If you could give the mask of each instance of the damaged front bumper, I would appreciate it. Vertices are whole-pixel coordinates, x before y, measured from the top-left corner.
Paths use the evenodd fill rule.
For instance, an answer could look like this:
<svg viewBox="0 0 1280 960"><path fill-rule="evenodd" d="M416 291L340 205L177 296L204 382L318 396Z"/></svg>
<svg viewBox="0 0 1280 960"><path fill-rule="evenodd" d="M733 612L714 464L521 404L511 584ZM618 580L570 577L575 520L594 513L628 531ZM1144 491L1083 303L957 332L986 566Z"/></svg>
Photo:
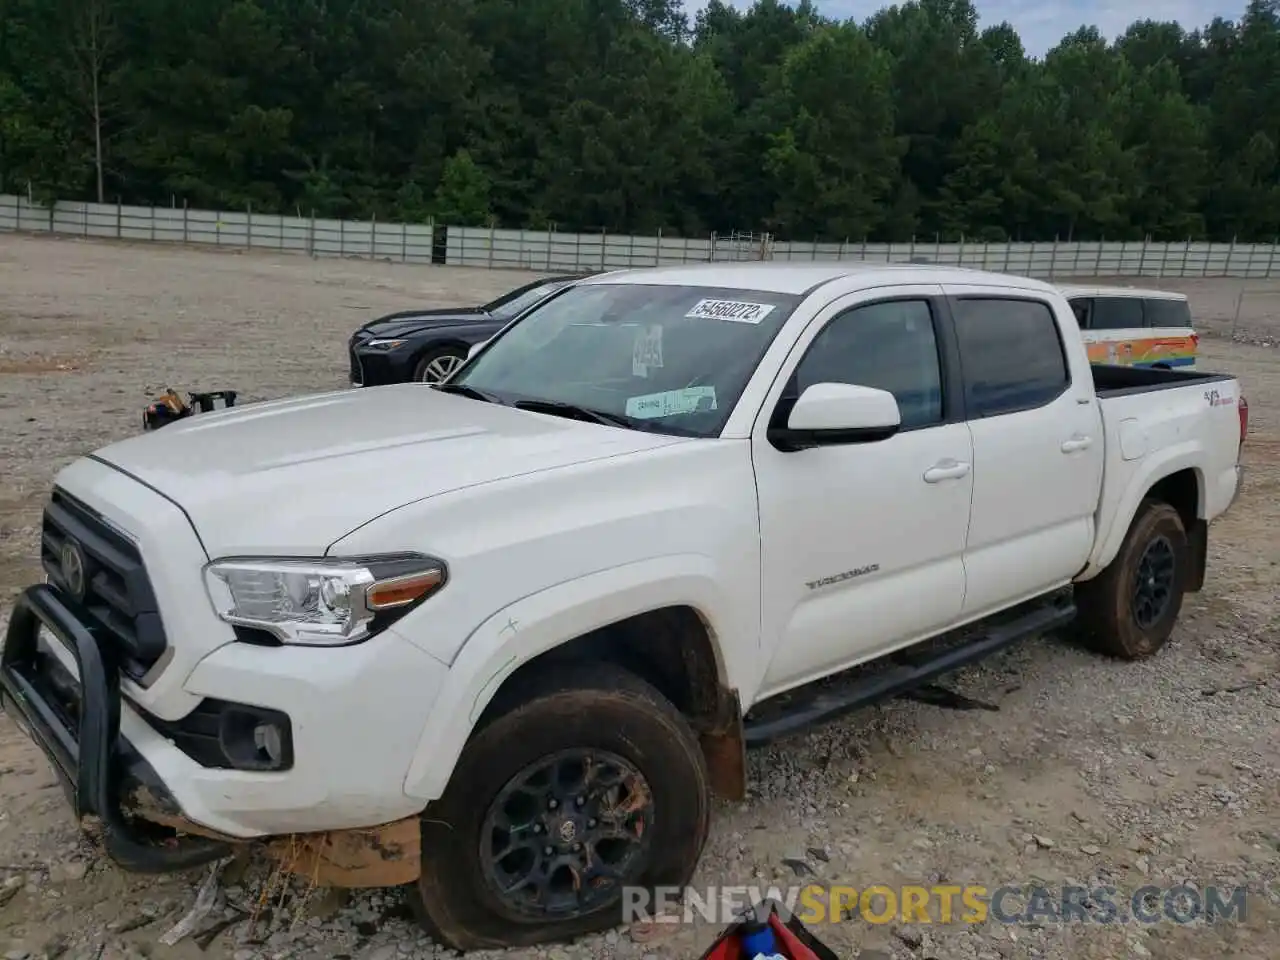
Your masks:
<svg viewBox="0 0 1280 960"><path fill-rule="evenodd" d="M250 841L223 835L190 821L156 771L120 731L121 696L118 666L56 587L44 584L29 587L16 601L0 653L0 704L48 757L80 824L87 830L98 833L108 855L124 869L136 872L157 873L186 870L225 857L239 847L257 845L291 872L310 877L317 883L344 887L387 886L414 881L419 874L420 834L416 816L369 828L295 834ZM75 671L68 671L47 644L59 643L74 659Z"/></svg>

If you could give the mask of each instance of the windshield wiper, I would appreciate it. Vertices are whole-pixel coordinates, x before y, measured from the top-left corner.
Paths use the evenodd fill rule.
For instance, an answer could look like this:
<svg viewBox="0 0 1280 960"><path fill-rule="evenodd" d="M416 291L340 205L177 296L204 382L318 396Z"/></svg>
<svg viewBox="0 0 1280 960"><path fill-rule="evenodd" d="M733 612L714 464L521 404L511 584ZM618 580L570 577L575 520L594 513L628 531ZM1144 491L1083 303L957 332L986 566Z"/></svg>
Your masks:
<svg viewBox="0 0 1280 960"><path fill-rule="evenodd" d="M575 417L604 425L616 426L631 429L642 429L636 420L625 416L596 410L565 402L545 400L521 400L513 403L516 408L537 412Z"/></svg>
<svg viewBox="0 0 1280 960"><path fill-rule="evenodd" d="M432 385L434 389L444 392L455 394L483 401L502 405L503 401L495 395L481 391L465 384L441 383Z"/></svg>

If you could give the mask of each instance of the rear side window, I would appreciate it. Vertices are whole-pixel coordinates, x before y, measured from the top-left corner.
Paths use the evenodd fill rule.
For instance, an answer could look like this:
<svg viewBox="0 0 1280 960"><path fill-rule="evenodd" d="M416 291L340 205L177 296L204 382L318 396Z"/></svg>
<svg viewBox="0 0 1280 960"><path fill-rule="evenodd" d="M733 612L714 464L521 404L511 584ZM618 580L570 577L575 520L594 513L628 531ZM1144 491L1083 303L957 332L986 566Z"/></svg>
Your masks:
<svg viewBox="0 0 1280 960"><path fill-rule="evenodd" d="M1146 326L1156 328L1191 328L1193 324L1187 301L1168 299L1150 299L1145 302Z"/></svg>
<svg viewBox="0 0 1280 960"><path fill-rule="evenodd" d="M1091 319L1090 328L1097 330L1107 330L1140 328L1144 326L1143 300L1135 297L1097 297L1094 302Z"/></svg>
<svg viewBox="0 0 1280 960"><path fill-rule="evenodd" d="M970 416L988 417L1044 406L1059 396L1069 387L1070 379L1066 358L1052 309L1040 300L963 298L954 302L954 314Z"/></svg>

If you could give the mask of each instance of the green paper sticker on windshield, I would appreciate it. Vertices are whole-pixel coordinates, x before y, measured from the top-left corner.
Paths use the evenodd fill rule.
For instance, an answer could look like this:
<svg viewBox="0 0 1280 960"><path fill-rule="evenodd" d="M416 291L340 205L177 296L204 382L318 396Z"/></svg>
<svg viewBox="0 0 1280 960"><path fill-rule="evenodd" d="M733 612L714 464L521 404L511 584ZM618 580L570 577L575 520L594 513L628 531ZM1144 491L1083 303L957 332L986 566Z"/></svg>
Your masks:
<svg viewBox="0 0 1280 960"><path fill-rule="evenodd" d="M625 409L626 416L638 419L658 418L714 410L716 406L715 388L711 386L697 386L628 398Z"/></svg>

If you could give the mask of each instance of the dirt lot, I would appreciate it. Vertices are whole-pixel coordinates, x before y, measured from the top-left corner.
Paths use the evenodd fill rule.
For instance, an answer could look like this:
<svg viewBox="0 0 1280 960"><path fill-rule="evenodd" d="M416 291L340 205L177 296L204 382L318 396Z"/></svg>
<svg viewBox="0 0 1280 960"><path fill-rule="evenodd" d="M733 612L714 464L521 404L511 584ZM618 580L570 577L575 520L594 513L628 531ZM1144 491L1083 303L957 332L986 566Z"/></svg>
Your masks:
<svg viewBox="0 0 1280 960"><path fill-rule="evenodd" d="M1249 886L1244 919L1220 923L1099 924L945 925L843 923L816 931L844 958L1272 958L1280 956L1280 652L1276 637L1280 556L1280 350L1210 337L1203 342L1204 366L1240 375L1253 406L1247 490L1235 511L1212 529L1209 579L1202 593L1189 599L1173 644L1153 661L1135 666L1109 663L1053 638L1030 643L947 682L1000 710L962 712L899 701L752 757L753 796L741 805L720 808L698 884L938 884L1114 886L1121 902L1142 885ZM338 387L345 383L343 340L356 325L382 312L414 305L478 301L525 279L512 273L94 244L6 236L0 244L0 602L37 577L36 550L40 510L55 471L74 457L139 429L140 408L158 389L238 388L247 401ZM202 947L190 938L168 948L157 941L191 904L202 874L155 879L123 876L79 839L46 763L5 718L0 717L0 956L209 958L429 957L438 952L406 922L396 893L355 896L345 903L317 894L256 923L234 923ZM1276 342L1280 331L1280 285L1207 280L1183 283L1208 331ZM697 957L712 935L700 922L641 945L626 930L525 956L567 957ZM243 877L229 877L215 919L256 898L265 874L253 866Z"/></svg>

